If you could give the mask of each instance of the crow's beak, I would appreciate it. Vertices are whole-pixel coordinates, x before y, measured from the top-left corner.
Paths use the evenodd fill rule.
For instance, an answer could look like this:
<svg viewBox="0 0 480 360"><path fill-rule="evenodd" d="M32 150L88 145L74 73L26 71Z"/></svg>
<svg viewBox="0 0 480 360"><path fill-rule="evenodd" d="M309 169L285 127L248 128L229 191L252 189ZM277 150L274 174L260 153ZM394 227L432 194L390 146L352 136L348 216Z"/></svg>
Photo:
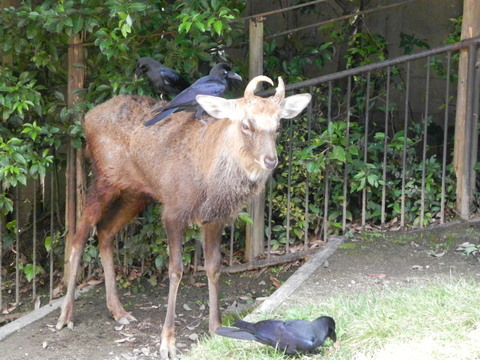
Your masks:
<svg viewBox="0 0 480 360"><path fill-rule="evenodd" d="M241 81L243 80L241 76L236 73L232 71L229 71L227 74L227 76L228 78L237 80Z"/></svg>

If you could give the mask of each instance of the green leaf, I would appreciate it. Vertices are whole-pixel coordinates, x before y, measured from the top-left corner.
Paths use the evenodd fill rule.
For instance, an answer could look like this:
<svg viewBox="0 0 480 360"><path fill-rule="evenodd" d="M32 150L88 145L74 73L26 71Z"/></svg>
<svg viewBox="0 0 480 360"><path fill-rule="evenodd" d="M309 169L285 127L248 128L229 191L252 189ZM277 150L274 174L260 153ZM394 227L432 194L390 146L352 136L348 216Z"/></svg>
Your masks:
<svg viewBox="0 0 480 360"><path fill-rule="evenodd" d="M223 28L223 24L222 21L218 20L213 23L213 27L216 33L220 36L222 33Z"/></svg>
<svg viewBox="0 0 480 360"><path fill-rule="evenodd" d="M212 0L211 3L211 5L214 11L217 11L221 3L219 0Z"/></svg>
<svg viewBox="0 0 480 360"><path fill-rule="evenodd" d="M126 23L131 27L133 25L133 21L130 15L128 15L126 19Z"/></svg>
<svg viewBox="0 0 480 360"><path fill-rule="evenodd" d="M331 155L332 159L338 160L339 161L343 163L346 162L346 153L344 148L339 146L334 146L332 150Z"/></svg>
<svg viewBox="0 0 480 360"><path fill-rule="evenodd" d="M158 255L155 259L155 265L157 269L161 269L163 267L164 263L164 259L162 255Z"/></svg>
<svg viewBox="0 0 480 360"><path fill-rule="evenodd" d="M179 33L186 32L184 33L188 33L189 32L192 25L192 23L187 21L186 21L181 24L180 25L178 29Z"/></svg>
<svg viewBox="0 0 480 360"><path fill-rule="evenodd" d="M307 171L310 173L315 173L319 170L320 166L318 162L312 161L308 161L306 164Z"/></svg>
<svg viewBox="0 0 480 360"><path fill-rule="evenodd" d="M49 236L48 235L45 239L44 244L45 247L47 252L50 252L52 248L52 238Z"/></svg>
<svg viewBox="0 0 480 360"><path fill-rule="evenodd" d="M246 212L240 212L239 215L240 220L244 221L244 222L249 224L253 224L253 221L250 215Z"/></svg>
<svg viewBox="0 0 480 360"><path fill-rule="evenodd" d="M200 30L201 32L205 32L206 28L205 30L205 25L203 23L199 22L195 22L194 24L196 28Z"/></svg>

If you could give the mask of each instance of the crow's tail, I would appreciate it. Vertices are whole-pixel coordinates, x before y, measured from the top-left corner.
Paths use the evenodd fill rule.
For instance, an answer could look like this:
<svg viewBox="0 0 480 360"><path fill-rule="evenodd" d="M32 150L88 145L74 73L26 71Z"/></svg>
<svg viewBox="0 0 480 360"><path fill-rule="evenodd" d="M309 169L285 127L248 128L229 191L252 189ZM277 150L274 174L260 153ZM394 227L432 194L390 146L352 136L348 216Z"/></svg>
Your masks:
<svg viewBox="0 0 480 360"><path fill-rule="evenodd" d="M243 340L253 340L253 341L257 340L255 336L249 332L245 330L235 328L225 327L218 327L215 332L218 335Z"/></svg>
<svg viewBox="0 0 480 360"><path fill-rule="evenodd" d="M167 117L178 110L178 108L173 108L162 111L156 115L152 118L144 122L144 126L148 126L146 127L153 125Z"/></svg>

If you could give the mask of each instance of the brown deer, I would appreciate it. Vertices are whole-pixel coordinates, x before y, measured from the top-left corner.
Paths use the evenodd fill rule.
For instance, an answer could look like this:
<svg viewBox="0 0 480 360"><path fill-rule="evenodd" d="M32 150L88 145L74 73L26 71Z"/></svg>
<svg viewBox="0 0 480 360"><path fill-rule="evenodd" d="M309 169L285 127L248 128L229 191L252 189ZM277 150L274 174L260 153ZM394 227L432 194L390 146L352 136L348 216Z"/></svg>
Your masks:
<svg viewBox="0 0 480 360"><path fill-rule="evenodd" d="M143 122L151 117L151 109L157 105L154 99L138 96L117 96L89 111L85 118L86 141L95 173L84 211L79 221L72 245L68 286L57 328L73 327L74 294L79 263L90 229L96 225L101 259L104 270L107 306L116 321L125 324L136 319L123 308L117 293L113 260L114 236L126 224L139 214L152 199L163 203L163 220L169 244L169 293L166 317L162 332L160 352L163 359L175 356L174 318L177 292L182 275L182 237L186 227L193 222L201 226L209 291L209 328L212 333L220 324L218 297L218 282L221 264L220 243L223 226L255 194L261 191L268 177L277 164L276 135L281 118L293 118L310 103L311 94L298 94L285 98L285 87L281 77L274 97L264 98L255 96L254 91L258 83L264 81L273 85L272 79L259 75L249 83L242 98L230 100L204 95L197 96L197 101L209 115L217 119L205 125L195 120L192 113L181 112L172 115L153 127L143 127Z"/></svg>

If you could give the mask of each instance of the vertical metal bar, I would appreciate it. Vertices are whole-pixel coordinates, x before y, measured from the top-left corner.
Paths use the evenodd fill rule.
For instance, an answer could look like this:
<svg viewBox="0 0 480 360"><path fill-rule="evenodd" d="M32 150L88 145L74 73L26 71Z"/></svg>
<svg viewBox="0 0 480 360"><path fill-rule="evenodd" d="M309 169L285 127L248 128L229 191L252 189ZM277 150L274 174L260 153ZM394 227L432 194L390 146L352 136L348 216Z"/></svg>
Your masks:
<svg viewBox="0 0 480 360"><path fill-rule="evenodd" d="M229 256L229 266L232 266L233 264L233 253L234 239L235 225L235 221L232 221L230 225L230 237Z"/></svg>
<svg viewBox="0 0 480 360"><path fill-rule="evenodd" d="M328 215L329 193L329 169L327 164L325 169L324 184L324 206L323 229L323 241L327 242L328 236ZM328 99L327 122L327 130L329 134L329 140L331 143L331 122L332 100L332 83L330 80L328 83Z"/></svg>
<svg viewBox="0 0 480 360"><path fill-rule="evenodd" d="M368 162L368 144L369 122L369 117L370 95L370 87L371 73L370 70L367 74L367 87L365 115L365 122L364 145L364 161L366 165ZM367 192L368 181L366 179L365 185L362 191L362 231L365 231L366 217ZM365 172L367 172L367 168L365 166Z"/></svg>
<svg viewBox="0 0 480 360"><path fill-rule="evenodd" d="M342 232L344 235L346 231L347 209L348 184L348 171L349 173L348 161L346 161L344 165L343 191L342 217ZM350 135L350 127L351 105L351 77L348 77L347 90L347 110L346 129L346 133L345 146L348 154Z"/></svg>
<svg viewBox="0 0 480 360"><path fill-rule="evenodd" d="M427 60L426 88L425 101L424 129L423 140L422 163L421 195L420 214L420 228L424 228L425 204L425 187L426 167L427 147L428 125L428 121L429 111L428 107L429 103L430 74L430 57L428 57Z"/></svg>
<svg viewBox="0 0 480 360"><path fill-rule="evenodd" d="M271 255L272 235L272 229L273 207L273 176L271 175L269 179L269 203L268 220L267 235L268 239L267 244L267 259L269 259Z"/></svg>
<svg viewBox="0 0 480 360"><path fill-rule="evenodd" d="M446 179L447 154L448 134L449 106L450 81L451 55L450 50L447 54L447 62L446 83L445 104L444 121L443 125L444 129L443 144L442 171L441 199L440 218L440 222L442 225L445 221L445 201Z"/></svg>
<svg viewBox="0 0 480 360"><path fill-rule="evenodd" d="M19 260L20 251L19 240L19 208L20 204L19 197L19 188L17 185L15 188L15 217L16 221L15 232L15 264L16 268L15 273L15 304L18 305L20 301L20 283Z"/></svg>
<svg viewBox="0 0 480 360"><path fill-rule="evenodd" d="M305 220L304 231L304 248L307 249L309 240L309 233L308 235L309 229L309 183L310 177L308 171L306 171L305 200L305 212L304 216ZM307 120L308 124L307 137L307 147L309 147L311 142L311 123L313 115L313 105L311 100L307 109ZM311 85L309 88L309 93L312 94L313 92L313 88Z"/></svg>
<svg viewBox="0 0 480 360"><path fill-rule="evenodd" d="M404 126L404 135L403 152L402 167L403 167L402 171L401 208L401 218L400 223L402 230L405 225L405 203L406 199L405 197L406 175L407 146L408 128L408 120L409 100L410 92L409 88L410 84L410 62L407 62L406 87L405 91Z"/></svg>
<svg viewBox="0 0 480 360"><path fill-rule="evenodd" d="M390 75L391 69L389 65L387 68L386 95L385 94L386 99L385 109L384 132L384 151L383 162L382 183L383 181L382 188L381 213L381 229L383 230L385 226L386 212L386 177L387 161L388 139L389 114L390 88Z"/></svg>
<svg viewBox="0 0 480 360"><path fill-rule="evenodd" d="M36 179L33 179L33 227L32 232L33 230L32 243L33 241L32 248L32 261L33 265L32 268L33 272L32 283L32 300L35 301L36 295L36 267L37 237L37 200L36 196L37 188L37 183Z"/></svg>
<svg viewBox="0 0 480 360"><path fill-rule="evenodd" d="M287 208L286 231L286 253L290 252L289 251L290 235L290 221L291 189L291 180L292 166L293 160L292 162L293 146L293 123L291 118L289 121L289 152L288 159L289 157L288 168L288 173L287 204Z"/></svg>

